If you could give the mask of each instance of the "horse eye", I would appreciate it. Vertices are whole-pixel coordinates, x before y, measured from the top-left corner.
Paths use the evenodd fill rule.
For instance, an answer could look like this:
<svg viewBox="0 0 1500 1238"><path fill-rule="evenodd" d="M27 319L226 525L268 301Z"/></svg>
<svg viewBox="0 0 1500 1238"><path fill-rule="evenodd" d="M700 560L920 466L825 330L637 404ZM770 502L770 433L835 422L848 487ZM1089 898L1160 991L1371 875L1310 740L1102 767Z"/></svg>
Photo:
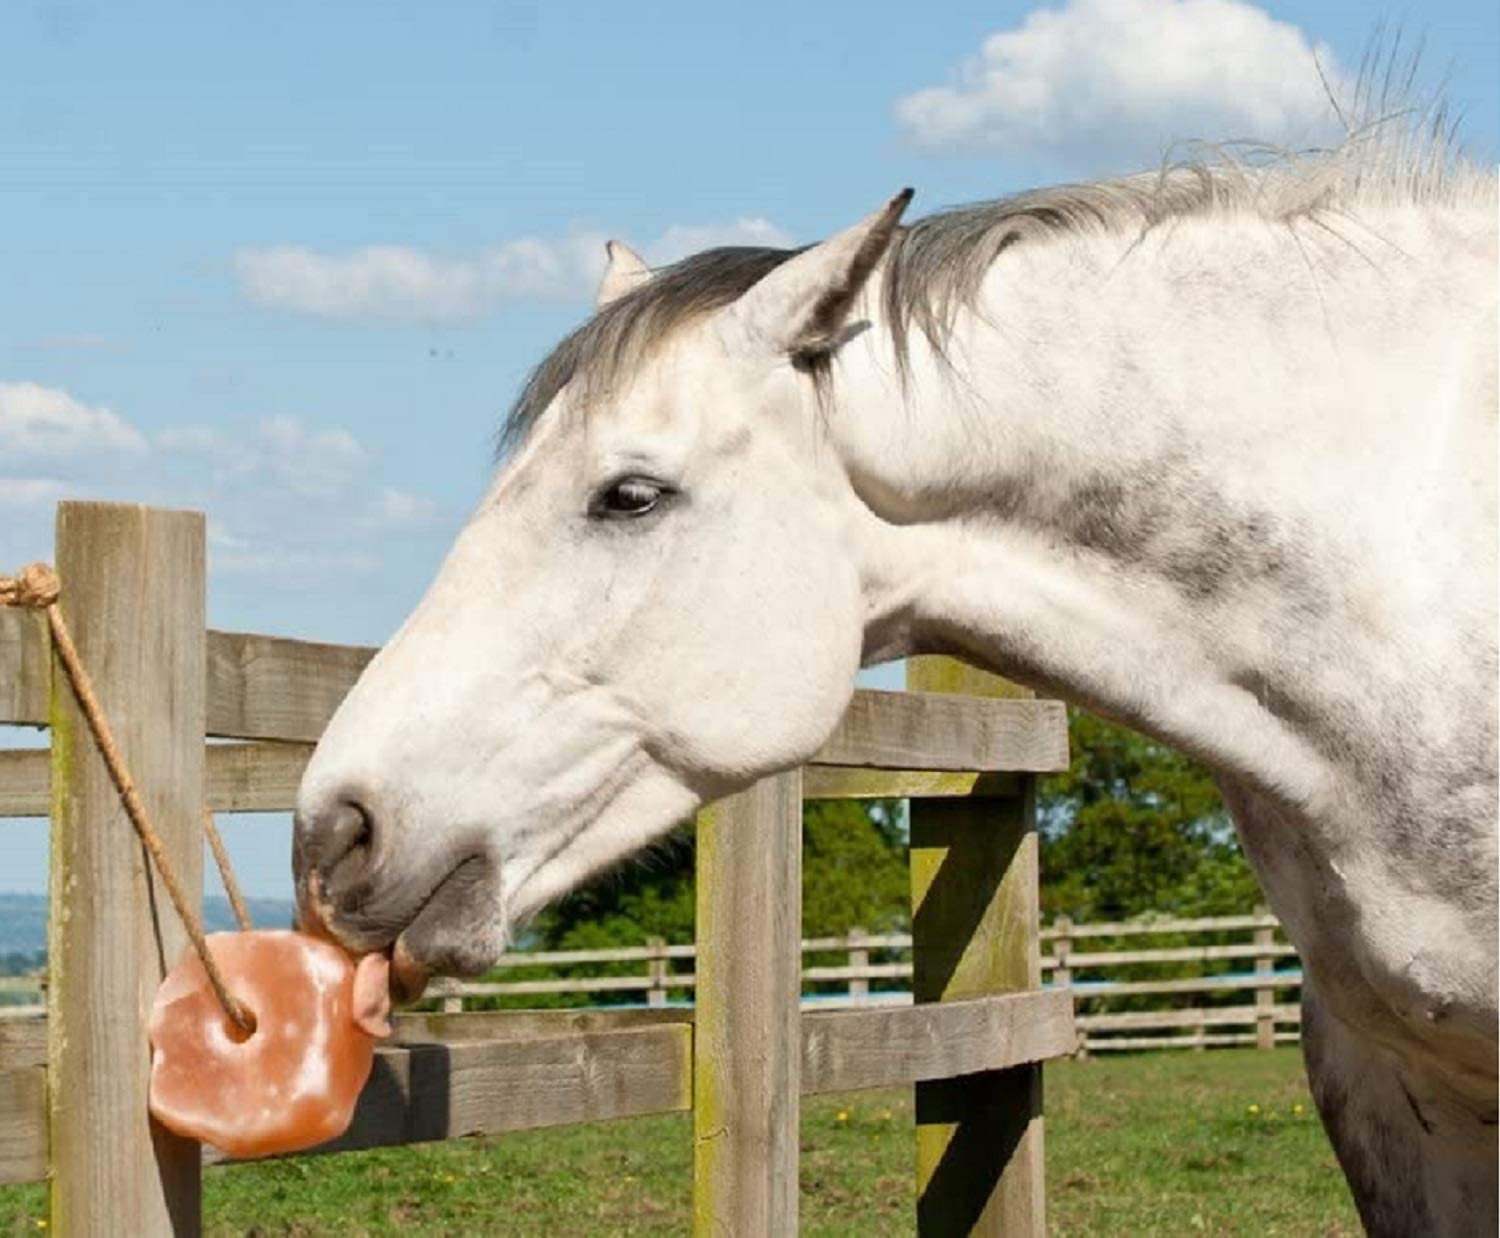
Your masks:
<svg viewBox="0 0 1500 1238"><path fill-rule="evenodd" d="M667 493L667 489L659 483L640 477L626 477L610 483L598 492L590 508L590 515L598 518L617 519L642 516L653 510Z"/></svg>

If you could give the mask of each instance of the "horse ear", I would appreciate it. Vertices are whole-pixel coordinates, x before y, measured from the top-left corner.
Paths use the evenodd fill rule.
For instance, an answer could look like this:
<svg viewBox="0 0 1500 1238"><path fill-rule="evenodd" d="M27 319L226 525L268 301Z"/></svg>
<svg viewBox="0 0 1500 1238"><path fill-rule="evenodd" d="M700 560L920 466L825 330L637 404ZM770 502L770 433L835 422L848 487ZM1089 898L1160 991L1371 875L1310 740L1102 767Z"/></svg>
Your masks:
<svg viewBox="0 0 1500 1238"><path fill-rule="evenodd" d="M908 187L893 197L886 205L848 229L790 259L761 280L736 303L734 312L756 338L770 341L777 350L794 356L826 353L836 347L851 308L894 237L900 218L915 192Z"/></svg>
<svg viewBox="0 0 1500 1238"><path fill-rule="evenodd" d="M616 240L610 240L606 244L608 262L596 296L596 309L602 309L649 279L651 272L644 260L624 243Z"/></svg>

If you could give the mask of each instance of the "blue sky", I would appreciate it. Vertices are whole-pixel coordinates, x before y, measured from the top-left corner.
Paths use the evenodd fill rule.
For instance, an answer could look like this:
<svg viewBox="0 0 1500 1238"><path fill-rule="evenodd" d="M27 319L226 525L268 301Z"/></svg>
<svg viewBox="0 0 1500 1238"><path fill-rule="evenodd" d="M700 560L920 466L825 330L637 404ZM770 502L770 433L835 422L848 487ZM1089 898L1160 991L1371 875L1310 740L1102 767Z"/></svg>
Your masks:
<svg viewBox="0 0 1500 1238"><path fill-rule="evenodd" d="M59 496L131 499L207 510L211 532L210 618L216 626L351 642L379 642L418 597L488 475L494 425L530 365L587 310L605 236L621 236L659 262L713 243L808 241L848 223L906 183L918 188L917 212L1034 185L1151 164L1173 138L1253 136L1297 142L1323 133L1313 53L1336 82L1353 72L1382 12L1365 2L1242 3L1238 0L1071 0L1064 4L824 5L341 3L247 5L16 3L0 9L0 154L5 172L0 311L0 569L50 554L51 506ZM1500 19L1493 4L1441 0L1382 15L1425 43L1426 73L1464 113L1469 150L1491 164L1500 145ZM286 893L285 819L230 821L227 831L254 893ZM46 869L43 823L5 825L0 889L41 890Z"/></svg>

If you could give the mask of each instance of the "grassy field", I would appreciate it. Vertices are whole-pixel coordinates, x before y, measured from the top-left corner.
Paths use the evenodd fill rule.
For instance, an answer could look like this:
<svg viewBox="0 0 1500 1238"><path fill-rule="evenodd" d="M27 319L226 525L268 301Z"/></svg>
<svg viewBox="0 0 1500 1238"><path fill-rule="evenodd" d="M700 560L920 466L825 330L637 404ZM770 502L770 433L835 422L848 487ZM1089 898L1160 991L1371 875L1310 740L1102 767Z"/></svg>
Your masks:
<svg viewBox="0 0 1500 1238"><path fill-rule="evenodd" d="M1355 1235L1360 1232L1349 1198L1309 1100L1296 1049L1165 1053L1053 1065L1047 1072L1048 1213L1052 1233L1071 1235ZM690 1194L690 1126L685 1114L485 1139L210 1169L205 1184L206 1229L212 1235L625 1235L687 1232ZM910 1096L904 1091L817 1098L805 1104L802 1137L802 1231L811 1236L907 1235L912 1229ZM34 1235L44 1228L45 1196L41 1188L0 1188L0 1230Z"/></svg>

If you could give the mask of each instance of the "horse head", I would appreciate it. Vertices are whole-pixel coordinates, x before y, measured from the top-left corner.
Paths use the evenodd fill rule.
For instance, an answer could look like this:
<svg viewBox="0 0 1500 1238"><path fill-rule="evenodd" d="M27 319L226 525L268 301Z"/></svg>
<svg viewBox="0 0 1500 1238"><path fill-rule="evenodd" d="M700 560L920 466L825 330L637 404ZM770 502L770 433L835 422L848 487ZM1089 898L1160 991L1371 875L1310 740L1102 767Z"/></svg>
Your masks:
<svg viewBox="0 0 1500 1238"><path fill-rule="evenodd" d="M714 250L652 275L625 247L612 245L597 314L566 339L532 376L512 415L510 452L419 606L369 665L326 729L298 794L293 862L302 914L358 953L392 948L410 990L428 973L477 974L495 960L517 920L686 819L700 803L807 759L827 737L846 708L867 639L859 506L834 454L820 448L820 400L830 356L857 329L849 314L894 234L910 191L847 231L805 251Z"/></svg>

